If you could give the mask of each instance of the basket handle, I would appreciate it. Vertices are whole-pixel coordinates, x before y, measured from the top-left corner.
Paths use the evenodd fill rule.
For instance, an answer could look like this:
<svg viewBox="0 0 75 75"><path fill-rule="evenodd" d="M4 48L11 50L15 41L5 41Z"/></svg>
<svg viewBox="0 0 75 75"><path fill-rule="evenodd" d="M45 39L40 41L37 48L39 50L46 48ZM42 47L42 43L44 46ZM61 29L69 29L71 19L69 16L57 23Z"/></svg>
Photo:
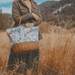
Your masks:
<svg viewBox="0 0 75 75"><path fill-rule="evenodd" d="M17 27L20 26L22 18L22 15L20 18L19 25L17 25ZM11 28L14 27L15 22L13 22L13 25L12 23ZM18 17L17 19L17 24L18 22Z"/></svg>
<svg viewBox="0 0 75 75"><path fill-rule="evenodd" d="M20 18L19 25L17 25L17 27L20 26L22 18L22 15ZM18 18L17 21L18 23Z"/></svg>

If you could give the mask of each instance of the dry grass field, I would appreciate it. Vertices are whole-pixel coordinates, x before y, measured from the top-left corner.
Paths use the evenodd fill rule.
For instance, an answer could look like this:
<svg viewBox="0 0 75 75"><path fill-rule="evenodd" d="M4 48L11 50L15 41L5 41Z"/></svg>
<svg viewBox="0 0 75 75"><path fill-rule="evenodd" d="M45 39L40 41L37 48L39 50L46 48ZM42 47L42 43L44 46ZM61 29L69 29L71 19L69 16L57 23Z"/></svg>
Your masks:
<svg viewBox="0 0 75 75"><path fill-rule="evenodd" d="M54 27L50 25L46 24L46 22L43 22L39 27L40 31L41 30L43 38L40 42L39 46L40 52L40 64L37 72L35 72L33 71L32 75L38 75L36 74L43 75L75 75L75 36L74 32L75 32L73 28L73 30L69 30L63 29L60 27L54 26ZM0 32L0 75L23 75L21 74L17 74L13 72L9 71L10 72L7 72L5 67L7 66L9 56L10 52L10 45L8 37L6 33L7 32Z"/></svg>

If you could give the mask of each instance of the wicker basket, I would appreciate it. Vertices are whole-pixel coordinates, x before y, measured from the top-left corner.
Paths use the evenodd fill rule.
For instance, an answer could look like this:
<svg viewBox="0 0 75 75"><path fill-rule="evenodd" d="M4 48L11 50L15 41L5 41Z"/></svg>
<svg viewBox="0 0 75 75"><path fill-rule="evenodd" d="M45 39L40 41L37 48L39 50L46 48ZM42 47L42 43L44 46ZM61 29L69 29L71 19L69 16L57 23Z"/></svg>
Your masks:
<svg viewBox="0 0 75 75"><path fill-rule="evenodd" d="M18 43L12 46L13 51L17 54L24 54L29 53L35 51L39 48L39 42L33 41L35 42L26 42ZM22 17L20 17L19 25L16 27L20 26ZM13 25L12 26L13 28Z"/></svg>
<svg viewBox="0 0 75 75"><path fill-rule="evenodd" d="M19 43L12 46L13 51L17 54L24 54L32 52L38 49L39 47L39 42L21 42L23 43Z"/></svg>

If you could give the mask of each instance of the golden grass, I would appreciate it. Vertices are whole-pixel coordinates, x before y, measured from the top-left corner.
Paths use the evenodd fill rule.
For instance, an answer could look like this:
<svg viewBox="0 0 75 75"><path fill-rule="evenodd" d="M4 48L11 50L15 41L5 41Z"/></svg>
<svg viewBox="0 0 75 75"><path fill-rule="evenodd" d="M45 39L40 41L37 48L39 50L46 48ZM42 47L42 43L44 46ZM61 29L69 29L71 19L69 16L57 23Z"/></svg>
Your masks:
<svg viewBox="0 0 75 75"><path fill-rule="evenodd" d="M52 32L51 34L43 34L44 39L42 41L41 39L40 46L40 55L41 53L40 58L40 62L42 63L41 66L42 64L46 66L46 65L54 72L56 73L54 74L55 73L51 74L52 75L71 75L75 74L74 72L75 66L75 43L74 45L75 39L75 34L74 36L70 34L66 34L65 36L65 34L61 34L59 35Z"/></svg>
<svg viewBox="0 0 75 75"><path fill-rule="evenodd" d="M39 27L40 31L41 30L43 38L44 39L40 40L39 48L40 50L40 62L39 60L40 64L37 72L33 71L32 75L37 75L37 73L40 75L75 75L75 36L74 32L75 32L73 28L73 30L69 30L63 29L59 27L55 26L54 27L50 25L48 25L44 22L42 22L42 23ZM2 61L0 64L2 64L3 60L2 58L3 56L6 57L6 55L8 55L10 53L8 49L6 48L9 48L8 46L10 45L8 44L6 45L5 41L9 42L7 41L9 41L6 37L7 35L1 32L0 35L0 51L1 53L0 52L1 58L0 58L1 60L0 61ZM8 75L19 75L15 73L14 74L10 74L11 71L5 73ZM1 75L5 75L2 73L5 71L1 71L0 69L0 72L3 74ZM2 38L2 34L4 35ZM7 40L3 40L5 39L7 39ZM3 53L2 56L1 54L2 53ZM6 53L7 52L8 52L8 54ZM4 41L4 43L2 42ZM4 36L4 39L3 38ZM0 65L1 66L3 65ZM6 50L6 52L5 51Z"/></svg>

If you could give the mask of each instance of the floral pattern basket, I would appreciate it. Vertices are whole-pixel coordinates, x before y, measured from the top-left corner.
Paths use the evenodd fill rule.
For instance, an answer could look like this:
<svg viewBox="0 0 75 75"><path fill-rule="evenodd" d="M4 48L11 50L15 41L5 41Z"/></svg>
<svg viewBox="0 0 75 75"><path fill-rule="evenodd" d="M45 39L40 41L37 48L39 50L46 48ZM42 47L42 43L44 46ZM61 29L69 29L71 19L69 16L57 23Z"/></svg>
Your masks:
<svg viewBox="0 0 75 75"><path fill-rule="evenodd" d="M28 42L33 41L39 42L39 40L38 36L39 30L38 26L27 28L21 25L18 27L17 27L9 29L6 30L7 34L8 34L11 45L12 46L18 43L24 42Z"/></svg>

